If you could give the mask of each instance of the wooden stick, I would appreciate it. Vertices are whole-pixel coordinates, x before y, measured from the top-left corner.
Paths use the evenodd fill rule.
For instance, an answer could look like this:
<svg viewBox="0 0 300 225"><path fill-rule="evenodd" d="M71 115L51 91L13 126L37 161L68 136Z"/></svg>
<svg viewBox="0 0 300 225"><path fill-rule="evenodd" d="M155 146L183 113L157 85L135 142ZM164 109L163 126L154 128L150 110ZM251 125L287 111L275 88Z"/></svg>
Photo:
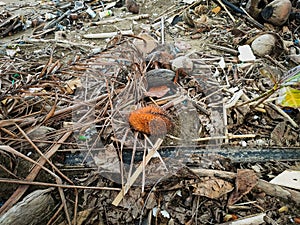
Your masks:
<svg viewBox="0 0 300 225"><path fill-rule="evenodd" d="M208 44L205 46L207 46L214 49L226 52L236 56L240 53L236 50L226 47L212 44Z"/></svg>
<svg viewBox="0 0 300 225"><path fill-rule="evenodd" d="M143 14L135 16L134 16L123 18L117 18L106 20L96 22L92 22L91 25L101 25L114 23L119 22L126 20L137 20L149 18L151 16L148 14Z"/></svg>
<svg viewBox="0 0 300 225"><path fill-rule="evenodd" d="M165 43L165 29L164 22L165 24L164 16L162 16L161 19L161 44L164 45Z"/></svg>
<svg viewBox="0 0 300 225"><path fill-rule="evenodd" d="M217 0L218 2L222 7L223 9L224 7L224 9L229 16L233 21L234 22L236 22L235 18L234 18L230 12L228 11L227 7L223 4L221 0Z"/></svg>
<svg viewBox="0 0 300 225"><path fill-rule="evenodd" d="M296 128L299 128L299 125L286 113L280 108L276 105L272 103L268 103L268 105L279 113L289 121L292 125L293 126Z"/></svg>
<svg viewBox="0 0 300 225"><path fill-rule="evenodd" d="M266 213L258 213L260 214L256 214L244 217L240 219L223 223L217 225L246 225L244 224L258 225L262 224L266 221L264 221L264 217L266 216Z"/></svg>
<svg viewBox="0 0 300 225"><path fill-rule="evenodd" d="M83 35L84 38L91 39L98 39L96 38L101 39L110 38L115 36L119 34L124 35L134 35L133 31L131 30L125 30L123 31L115 32L103 33L87 34Z"/></svg>
<svg viewBox="0 0 300 225"><path fill-rule="evenodd" d="M142 161L139 166L134 173L129 179L125 185L116 197L112 203L114 206L118 206L121 201L130 188L134 183L140 174L143 170L144 165L147 165L156 152L159 148L163 141L163 139L159 138L158 139L151 150L150 150L145 159L144 164Z"/></svg>

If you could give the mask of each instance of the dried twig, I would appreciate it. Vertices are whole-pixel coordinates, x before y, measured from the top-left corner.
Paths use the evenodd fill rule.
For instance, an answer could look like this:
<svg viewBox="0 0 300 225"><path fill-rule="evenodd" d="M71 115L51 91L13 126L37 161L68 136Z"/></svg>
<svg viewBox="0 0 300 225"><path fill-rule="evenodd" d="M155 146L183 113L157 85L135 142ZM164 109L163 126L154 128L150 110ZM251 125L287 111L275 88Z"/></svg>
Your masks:
<svg viewBox="0 0 300 225"><path fill-rule="evenodd" d="M91 25L99 25L110 24L120 22L126 20L137 20L146 19L150 17L150 15L148 14L139 14L141 15L131 16L132 17L118 18L110 19L94 22L91 23Z"/></svg>
<svg viewBox="0 0 300 225"><path fill-rule="evenodd" d="M134 32L131 30L126 30L122 31L106 33L102 33L88 34L83 35L84 38L91 39L101 39L110 38L115 36L119 34L124 35L134 35Z"/></svg>
<svg viewBox="0 0 300 225"><path fill-rule="evenodd" d="M135 181L143 170L144 164L147 165L155 153L156 153L163 141L163 140L159 138L156 142L153 147L149 152L146 157L144 163L142 162L138 167L132 176L128 180L126 184L119 193L112 203L113 205L118 206L119 204L122 200L125 195L129 190L132 185L133 185Z"/></svg>
<svg viewBox="0 0 300 225"><path fill-rule="evenodd" d="M225 6L221 0L217 0L218 2L226 12L232 20L234 22L236 22L235 18L233 16L228 10L226 6Z"/></svg>
<svg viewBox="0 0 300 225"><path fill-rule="evenodd" d="M207 46L214 49L226 52L236 56L240 53L238 51L227 47L216 45L210 44L205 45Z"/></svg>
<svg viewBox="0 0 300 225"><path fill-rule="evenodd" d="M7 183L25 185L39 186L52 187L57 187L71 189L84 189L99 190L114 191L118 191L122 190L120 188L106 187L87 186L73 185L60 184L40 182L32 181L21 180L15 179L4 178L0 178L0 183ZM43 170L45 167L42 166ZM1 149L3 147L1 146L0 146Z"/></svg>
<svg viewBox="0 0 300 225"><path fill-rule="evenodd" d="M279 113L284 117L291 123L293 127L298 128L299 128L299 125L285 112L279 107L276 105L272 103L267 103L267 104Z"/></svg>

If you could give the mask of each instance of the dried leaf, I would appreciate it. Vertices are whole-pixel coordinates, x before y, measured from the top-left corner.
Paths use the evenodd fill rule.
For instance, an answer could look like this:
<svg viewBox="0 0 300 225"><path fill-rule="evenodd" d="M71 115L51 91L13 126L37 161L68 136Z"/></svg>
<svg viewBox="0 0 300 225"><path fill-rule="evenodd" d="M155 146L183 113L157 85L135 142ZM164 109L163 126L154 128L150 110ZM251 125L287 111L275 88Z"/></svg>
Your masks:
<svg viewBox="0 0 300 225"><path fill-rule="evenodd" d="M232 205L252 190L252 188L256 186L258 179L254 171L253 170L245 169L238 169L237 171L237 175L235 185L236 186L235 189L231 194L228 200L228 205Z"/></svg>
<svg viewBox="0 0 300 225"><path fill-rule="evenodd" d="M202 180L202 181L194 185L192 185L194 188L193 194L203 196L205 196L209 198L215 199L219 198L223 195L233 190L233 188L232 184L224 180L218 178L212 177L207 177L203 179Z"/></svg>
<svg viewBox="0 0 300 225"><path fill-rule="evenodd" d="M170 88L164 85L163 86L153 87L151 87L148 91L144 93L145 95L146 96L151 97L155 97L160 98L167 94L170 90Z"/></svg>
<svg viewBox="0 0 300 225"><path fill-rule="evenodd" d="M154 49L158 46L158 42L151 36L145 33L141 34L138 36L144 40L139 39L135 39L134 41L134 45L136 46L138 50L144 54L149 54Z"/></svg>
<svg viewBox="0 0 300 225"><path fill-rule="evenodd" d="M79 225L85 224L86 221L88 217L90 217L93 212L93 210L95 209L92 208L82 211L79 212L76 219L76 224Z"/></svg>
<svg viewBox="0 0 300 225"><path fill-rule="evenodd" d="M106 146L104 151L99 151L99 153L93 157L96 165L97 166L99 171L101 171L101 174L108 173L112 175L112 176L118 173L119 173L119 160L118 156L117 151L113 145L112 144L107 146Z"/></svg>
<svg viewBox="0 0 300 225"><path fill-rule="evenodd" d="M225 222L236 220L238 219L238 216L234 214L226 214L223 219L224 223Z"/></svg>
<svg viewBox="0 0 300 225"><path fill-rule="evenodd" d="M279 123L278 123L275 127L271 134L271 138L276 144L277 145L282 146L283 143L281 143L285 140L283 140L284 136L284 134L286 127L286 122L284 121Z"/></svg>
<svg viewBox="0 0 300 225"><path fill-rule="evenodd" d="M69 94L73 94L77 87L82 87L82 84L80 78L75 78L75 79L67 81L65 87L68 95Z"/></svg>
<svg viewBox="0 0 300 225"><path fill-rule="evenodd" d="M286 206L283 206L280 208L278 210L279 213L284 213L288 212L288 206L284 205Z"/></svg>

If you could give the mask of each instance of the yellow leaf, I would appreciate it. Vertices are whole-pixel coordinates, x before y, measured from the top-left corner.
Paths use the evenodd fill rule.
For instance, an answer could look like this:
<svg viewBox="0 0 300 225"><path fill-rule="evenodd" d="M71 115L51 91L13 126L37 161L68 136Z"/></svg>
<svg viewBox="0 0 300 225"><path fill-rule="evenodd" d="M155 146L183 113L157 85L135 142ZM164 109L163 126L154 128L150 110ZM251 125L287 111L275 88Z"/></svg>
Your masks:
<svg viewBox="0 0 300 225"><path fill-rule="evenodd" d="M292 88L293 87L286 86L288 87L284 87L279 90L279 96L277 102L280 105L285 107L300 108L300 90Z"/></svg>
<svg viewBox="0 0 300 225"><path fill-rule="evenodd" d="M221 11L221 7L219 6L216 7L211 10L211 11L216 14L217 14Z"/></svg>

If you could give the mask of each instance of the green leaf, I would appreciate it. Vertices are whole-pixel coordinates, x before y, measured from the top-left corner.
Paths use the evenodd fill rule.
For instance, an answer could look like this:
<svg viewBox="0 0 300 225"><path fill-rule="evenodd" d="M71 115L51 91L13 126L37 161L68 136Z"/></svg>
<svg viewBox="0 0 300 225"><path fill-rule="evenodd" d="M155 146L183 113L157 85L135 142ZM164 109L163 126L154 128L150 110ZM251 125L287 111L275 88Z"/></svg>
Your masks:
<svg viewBox="0 0 300 225"><path fill-rule="evenodd" d="M300 108L300 90L288 86L286 87L282 87L279 91L279 96L277 102L280 105L284 107Z"/></svg>
<svg viewBox="0 0 300 225"><path fill-rule="evenodd" d="M82 141L86 141L87 139L87 137L83 135L81 135L77 138Z"/></svg>

